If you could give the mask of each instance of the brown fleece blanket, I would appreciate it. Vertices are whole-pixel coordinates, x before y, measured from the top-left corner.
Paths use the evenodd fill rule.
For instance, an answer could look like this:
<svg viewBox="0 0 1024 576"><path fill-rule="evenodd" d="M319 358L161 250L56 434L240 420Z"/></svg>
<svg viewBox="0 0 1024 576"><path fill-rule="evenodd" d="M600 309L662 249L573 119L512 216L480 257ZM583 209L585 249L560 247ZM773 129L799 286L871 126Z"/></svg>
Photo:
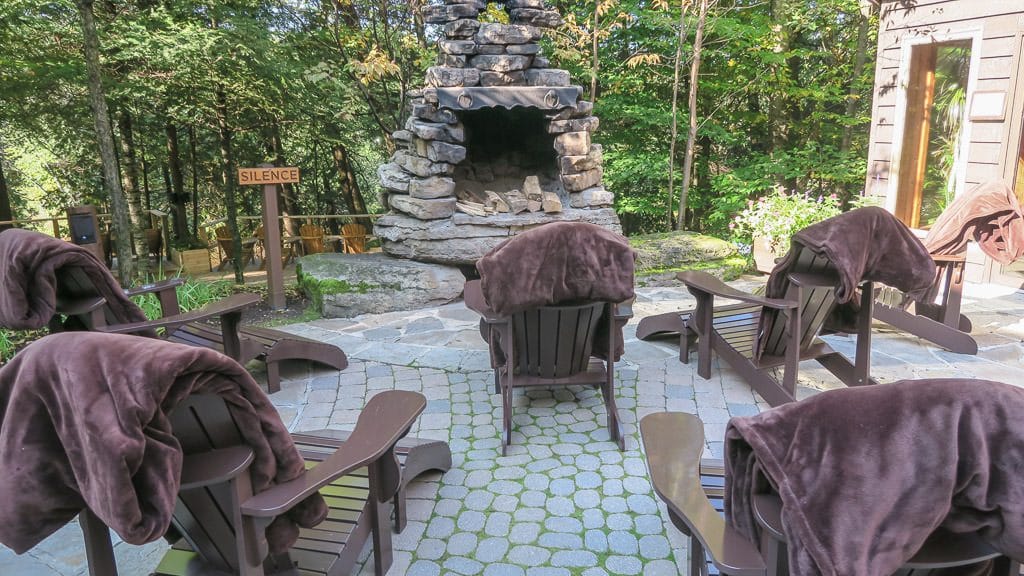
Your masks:
<svg viewBox="0 0 1024 576"><path fill-rule="evenodd" d="M1013 190L1005 182L988 182L979 185L967 193L959 196L943 211L924 239L924 244L933 255L950 255L964 253L969 239L974 239L988 256L1005 265L1024 256L1024 215Z"/></svg>
<svg viewBox="0 0 1024 576"><path fill-rule="evenodd" d="M46 326L53 316L66 288L61 282L71 268L78 268L91 283L96 296L100 296L107 300L107 309L115 323L129 323L147 320L142 311L126 297L123 290L103 263L87 250L74 244L33 231L18 229L9 229L0 233L0 324L13 329L37 329Z"/></svg>
<svg viewBox="0 0 1024 576"><path fill-rule="evenodd" d="M911 231L893 215L879 207L866 207L847 212L804 228L793 236L790 252L772 271L767 284L766 295L771 298L783 298L789 281L787 275L796 263L801 249L808 249L828 257L838 273L840 282L835 292L837 302L843 304L855 299L858 285L865 281L879 282L899 289L915 300L921 298L932 284L935 277L935 264L927 250Z"/></svg>
<svg viewBox="0 0 1024 576"><path fill-rule="evenodd" d="M877 576L891 574L917 551L928 535L940 526L954 533L977 532L1003 555L1024 560L1024 419L1024 389L996 382L965 379L934 379L833 390L750 417L731 418L726 431L726 514L730 523L748 537L756 537L757 525L752 513L751 494L763 490L754 467L759 467L781 499L791 572L795 575Z"/></svg>
<svg viewBox="0 0 1024 576"><path fill-rule="evenodd" d="M537 227L517 235L500 244L477 262L476 267L480 275L480 289L489 314L506 316L541 306L587 301L623 302L634 298L634 266L635 254L624 237L594 224L579 222L556 222ZM604 358L608 347L605 324L609 319L603 317L595 335L594 355ZM623 354L622 323L614 330L615 344L615 361ZM492 351L492 363L496 366L504 363L500 351Z"/></svg>
<svg viewBox="0 0 1024 576"><path fill-rule="evenodd" d="M249 374L235 361L212 350L133 336L83 332L49 335L25 348L0 370L0 501L0 541L20 555L88 508L129 543L140 544L160 538L168 529L178 492L182 461L181 446L172 435L168 414L190 393L218 394L225 400L243 438L256 454L250 469L254 491L259 492L276 483L291 480L303 473L304 463L274 406ZM296 541L299 526L314 526L326 517L327 507L319 493L302 502L287 515L277 518L267 530L268 541L273 551L283 551Z"/></svg>

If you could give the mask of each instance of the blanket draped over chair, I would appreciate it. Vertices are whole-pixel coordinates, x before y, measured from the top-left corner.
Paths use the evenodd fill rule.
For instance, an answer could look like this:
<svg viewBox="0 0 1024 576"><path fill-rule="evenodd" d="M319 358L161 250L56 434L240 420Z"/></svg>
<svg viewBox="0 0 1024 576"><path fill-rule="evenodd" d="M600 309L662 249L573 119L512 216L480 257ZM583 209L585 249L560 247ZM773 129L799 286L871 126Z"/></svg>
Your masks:
<svg viewBox="0 0 1024 576"><path fill-rule="evenodd" d="M864 281L880 282L899 289L915 299L920 298L934 281L935 264L927 250L911 231L892 214L879 207L866 207L847 212L804 228L793 236L791 249L784 260L775 265L767 283L766 296L773 298L784 297L787 284L786 275L799 256L799 246L827 256L838 272L840 281L835 293L837 303L844 304L855 299L857 286Z"/></svg>
<svg viewBox="0 0 1024 576"><path fill-rule="evenodd" d="M793 236L790 251L773 269L766 284L766 296L772 298L784 298L789 284L788 275L797 264L802 248L828 257L839 276L835 292L836 304L824 326L831 331L854 332L860 307L857 288L860 283L868 281L881 283L901 290L908 301L925 299L934 283L937 267L927 250L911 230L890 213L879 207L866 207L847 212L804 228ZM775 312L762 315L762 327L770 322Z"/></svg>
<svg viewBox="0 0 1024 576"><path fill-rule="evenodd" d="M104 264L86 249L65 241L28 230L10 229L0 233L0 325L15 329L37 329L46 326L55 312L58 300L58 278L62 276L62 268L79 268L88 277L99 292L97 296L105 297L109 309L116 317L116 323L130 323L147 320L141 309L129 300L121 286L116 283Z"/></svg>
<svg viewBox="0 0 1024 576"><path fill-rule="evenodd" d="M953 532L977 532L1001 553L1016 559L1024 558L1024 447L1024 389L1000 383L966 379L912 380L866 387L833 390L753 416L731 418L726 431L726 511L728 520L740 531L757 542L751 499L759 467L780 496L792 574L800 575L878 576L892 573L918 550L927 536L939 526Z"/></svg>
<svg viewBox="0 0 1024 576"><path fill-rule="evenodd" d="M624 237L594 224L578 222L556 222L535 228L506 240L478 261L476 267L480 274L480 287L488 308L498 316L507 316L536 307L582 301L624 302L634 297L634 266L635 254ZM604 328L599 327L595 335L594 355L604 358L607 345ZM623 352L622 325L615 332L615 362ZM610 320L602 317L602 323Z"/></svg>
<svg viewBox="0 0 1024 576"><path fill-rule="evenodd" d="M129 543L139 544L159 539L168 529L178 492L183 455L179 444L172 434L168 415L188 394L214 394L224 398L245 442L255 453L250 469L254 493L297 477L305 470L303 461L273 404L239 363L212 350L131 336L78 332L51 335L29 345L0 370L0 520L0 542L21 554L68 522L86 506ZM281 552L297 540L298 526L313 527L325 518L327 510L322 497L316 493L286 515L276 519L266 531L271 550Z"/></svg>
<svg viewBox="0 0 1024 576"><path fill-rule="evenodd" d="M1024 257L1024 215L1013 189L1003 182L996 181L980 184L969 192L956 197L942 213L929 231L923 242L932 254L951 255L964 253L969 239L974 239L985 254L1004 265Z"/></svg>

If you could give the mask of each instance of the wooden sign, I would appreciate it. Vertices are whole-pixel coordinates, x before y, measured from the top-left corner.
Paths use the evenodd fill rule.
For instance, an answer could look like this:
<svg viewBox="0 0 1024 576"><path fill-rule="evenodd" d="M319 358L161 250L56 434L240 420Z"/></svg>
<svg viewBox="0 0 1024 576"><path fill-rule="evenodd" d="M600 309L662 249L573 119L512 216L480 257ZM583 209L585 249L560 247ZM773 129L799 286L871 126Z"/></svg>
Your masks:
<svg viewBox="0 0 1024 576"><path fill-rule="evenodd" d="M240 185L267 185L291 183L295 183L299 182L299 167L259 167L257 168L238 168L238 180Z"/></svg>

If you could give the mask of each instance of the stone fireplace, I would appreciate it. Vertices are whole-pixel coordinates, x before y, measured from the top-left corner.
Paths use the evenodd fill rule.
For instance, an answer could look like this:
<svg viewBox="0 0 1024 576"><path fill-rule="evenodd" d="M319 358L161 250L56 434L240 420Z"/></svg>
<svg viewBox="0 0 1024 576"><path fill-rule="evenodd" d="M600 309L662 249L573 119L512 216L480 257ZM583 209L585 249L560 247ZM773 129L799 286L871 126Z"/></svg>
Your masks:
<svg viewBox="0 0 1024 576"><path fill-rule="evenodd" d="M541 29L559 26L562 18L541 0L508 0L503 2L510 24L481 23L476 16L487 7L482 0L449 0L422 9L426 23L442 25L438 65L427 70L425 88L412 92L410 117L404 128L392 134L399 150L377 171L391 212L376 221L375 230L387 254L421 261L458 265L470 264L508 237L529 228L555 221L583 221L622 231L612 205L614 196L602 186L602 149L590 139L599 125L591 103L581 99L582 89L570 83L569 71L551 68L540 52Z"/></svg>

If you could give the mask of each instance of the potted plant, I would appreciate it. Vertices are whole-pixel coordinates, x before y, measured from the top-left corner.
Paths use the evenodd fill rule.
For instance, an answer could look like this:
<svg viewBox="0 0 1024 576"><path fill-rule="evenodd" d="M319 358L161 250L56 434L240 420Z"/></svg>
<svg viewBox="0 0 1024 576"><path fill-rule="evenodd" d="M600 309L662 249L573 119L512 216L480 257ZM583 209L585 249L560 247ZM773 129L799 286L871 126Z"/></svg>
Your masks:
<svg viewBox="0 0 1024 576"><path fill-rule="evenodd" d="M172 243L171 253L173 261L178 267L181 273L190 275L199 274L210 272L211 268L209 247L205 245L197 239L192 237L179 239Z"/></svg>
<svg viewBox="0 0 1024 576"><path fill-rule="evenodd" d="M750 242L756 269L762 272L770 272L774 265L776 258L785 254L789 247L791 237L798 231L809 225L842 213L837 195L817 196L779 190L754 200L750 200L746 208L730 223L730 228L739 239Z"/></svg>

